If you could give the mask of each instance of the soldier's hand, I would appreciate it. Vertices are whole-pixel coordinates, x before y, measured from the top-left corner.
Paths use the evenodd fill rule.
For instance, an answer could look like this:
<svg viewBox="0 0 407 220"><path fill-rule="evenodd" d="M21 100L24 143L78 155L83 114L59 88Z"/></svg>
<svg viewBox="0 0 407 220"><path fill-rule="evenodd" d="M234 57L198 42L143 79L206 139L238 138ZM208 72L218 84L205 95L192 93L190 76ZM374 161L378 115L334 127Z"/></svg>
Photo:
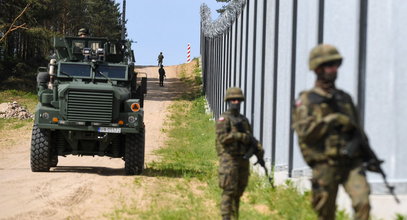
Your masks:
<svg viewBox="0 0 407 220"><path fill-rule="evenodd" d="M348 116L344 114L338 113L333 113L324 117L324 122L330 125L335 128L339 128L342 132L346 132L351 130L355 127Z"/></svg>
<svg viewBox="0 0 407 220"><path fill-rule="evenodd" d="M368 161L366 168L367 170L373 172L380 173L381 169L381 165L383 162L382 160L378 160L372 159Z"/></svg>
<svg viewBox="0 0 407 220"><path fill-rule="evenodd" d="M251 135L246 134L248 133L240 132L233 132L233 135L236 140L241 142L245 144L248 144L251 140Z"/></svg>

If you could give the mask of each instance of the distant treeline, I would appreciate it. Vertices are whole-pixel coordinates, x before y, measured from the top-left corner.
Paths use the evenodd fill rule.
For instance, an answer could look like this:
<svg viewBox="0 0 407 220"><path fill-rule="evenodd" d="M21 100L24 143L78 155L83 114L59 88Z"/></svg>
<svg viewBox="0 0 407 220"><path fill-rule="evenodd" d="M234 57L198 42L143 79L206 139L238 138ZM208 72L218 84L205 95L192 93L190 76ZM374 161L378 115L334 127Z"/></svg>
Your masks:
<svg viewBox="0 0 407 220"><path fill-rule="evenodd" d="M97 37L120 38L121 34L121 14L119 6L114 0L0 0L0 89L12 86L17 83L26 83L33 80L35 86L35 73L38 66L46 66L51 47L51 40L53 36L63 36L61 35L75 36L80 28L84 27L90 31L90 35Z"/></svg>

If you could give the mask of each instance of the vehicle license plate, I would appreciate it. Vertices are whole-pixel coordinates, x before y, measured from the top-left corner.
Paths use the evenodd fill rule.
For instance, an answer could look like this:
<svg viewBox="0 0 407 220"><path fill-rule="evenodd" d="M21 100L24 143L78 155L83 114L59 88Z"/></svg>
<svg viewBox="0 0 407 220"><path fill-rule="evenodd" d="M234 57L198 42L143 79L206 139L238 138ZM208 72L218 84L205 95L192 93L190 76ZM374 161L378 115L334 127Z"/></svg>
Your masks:
<svg viewBox="0 0 407 220"><path fill-rule="evenodd" d="M121 128L105 127L99 127L98 130L98 132L105 133L121 133Z"/></svg>

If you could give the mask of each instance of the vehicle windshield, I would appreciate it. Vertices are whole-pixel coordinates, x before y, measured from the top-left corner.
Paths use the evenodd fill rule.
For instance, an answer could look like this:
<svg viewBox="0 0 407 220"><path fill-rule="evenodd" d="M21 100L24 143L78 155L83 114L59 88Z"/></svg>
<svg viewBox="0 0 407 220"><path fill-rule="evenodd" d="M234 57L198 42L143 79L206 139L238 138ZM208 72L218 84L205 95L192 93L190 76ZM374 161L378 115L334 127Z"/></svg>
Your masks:
<svg viewBox="0 0 407 220"><path fill-rule="evenodd" d="M89 79L93 78L93 76L97 79L105 79L107 78L113 80L127 80L127 66L123 65L100 64L96 64L93 71L92 68L92 64L84 63L75 63L67 62L69 63L61 62L58 69L58 77L67 78L76 78Z"/></svg>
<svg viewBox="0 0 407 220"><path fill-rule="evenodd" d="M69 63L60 63L58 74L59 77L72 77L89 78L91 77L91 73L92 73L91 69L91 65L87 64Z"/></svg>
<svg viewBox="0 0 407 220"><path fill-rule="evenodd" d="M105 76L111 79L113 79L126 80L127 72L127 68L126 66L110 65L98 65L96 73L96 78L105 78ZM102 73L104 76L101 75L100 73Z"/></svg>

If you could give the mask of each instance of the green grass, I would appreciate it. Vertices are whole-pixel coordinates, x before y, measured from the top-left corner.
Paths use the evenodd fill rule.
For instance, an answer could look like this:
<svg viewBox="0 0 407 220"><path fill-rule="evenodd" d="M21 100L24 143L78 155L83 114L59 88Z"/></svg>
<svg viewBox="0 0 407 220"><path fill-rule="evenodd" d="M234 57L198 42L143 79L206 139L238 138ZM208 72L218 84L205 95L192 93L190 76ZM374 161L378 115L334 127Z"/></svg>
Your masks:
<svg viewBox="0 0 407 220"><path fill-rule="evenodd" d="M0 131L5 130L11 130L18 129L24 127L33 123L33 120L31 119L26 120L14 119L0 119Z"/></svg>
<svg viewBox="0 0 407 220"><path fill-rule="evenodd" d="M398 220L407 220L407 215L397 214L396 215L395 219Z"/></svg>

